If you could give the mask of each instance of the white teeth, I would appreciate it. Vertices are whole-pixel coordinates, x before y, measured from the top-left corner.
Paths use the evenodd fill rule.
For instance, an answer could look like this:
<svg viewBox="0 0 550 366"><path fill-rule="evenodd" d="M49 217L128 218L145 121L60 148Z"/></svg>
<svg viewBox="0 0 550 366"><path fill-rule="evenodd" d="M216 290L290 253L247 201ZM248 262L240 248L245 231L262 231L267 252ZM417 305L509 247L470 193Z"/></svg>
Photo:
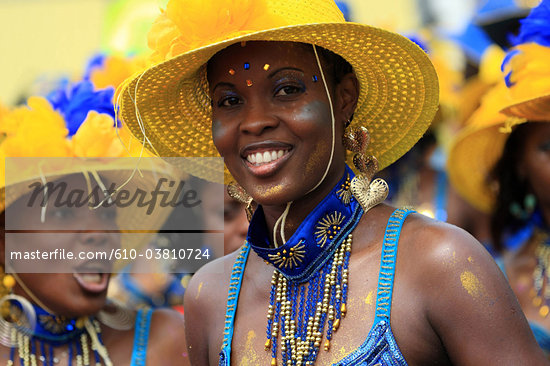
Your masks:
<svg viewBox="0 0 550 366"><path fill-rule="evenodd" d="M268 163L274 160L276 160L282 157L286 154L286 150L282 150L274 151L276 150L272 151L266 151L262 153L256 153L251 154L246 157L247 161L255 165L258 165Z"/></svg>
<svg viewBox="0 0 550 366"><path fill-rule="evenodd" d="M93 283L100 283L101 281L101 275L99 274L79 274L79 276L84 282Z"/></svg>

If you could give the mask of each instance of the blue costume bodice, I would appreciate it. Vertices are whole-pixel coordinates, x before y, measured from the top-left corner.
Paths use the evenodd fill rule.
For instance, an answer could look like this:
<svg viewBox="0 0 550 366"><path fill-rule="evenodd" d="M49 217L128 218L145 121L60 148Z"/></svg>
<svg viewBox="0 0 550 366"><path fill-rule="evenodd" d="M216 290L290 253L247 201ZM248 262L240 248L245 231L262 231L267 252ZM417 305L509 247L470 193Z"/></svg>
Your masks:
<svg viewBox="0 0 550 366"><path fill-rule="evenodd" d="M397 209L392 215L389 220L385 231L380 266L376 303L376 309L374 323L363 344L340 361L332 366L406 366L407 364L397 344L391 329L391 308L398 242L404 220L411 211ZM226 310L226 321L224 329L224 337L219 366L230 366L231 349L236 309L246 263L250 250L250 244L246 243L236 261L232 271Z"/></svg>

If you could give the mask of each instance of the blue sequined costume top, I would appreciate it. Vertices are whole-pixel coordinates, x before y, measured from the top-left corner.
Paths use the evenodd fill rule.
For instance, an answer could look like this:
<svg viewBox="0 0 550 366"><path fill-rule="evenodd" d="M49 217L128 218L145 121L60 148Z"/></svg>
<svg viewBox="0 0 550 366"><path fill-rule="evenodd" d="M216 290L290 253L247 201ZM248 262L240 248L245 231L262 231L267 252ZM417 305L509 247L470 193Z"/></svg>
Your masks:
<svg viewBox="0 0 550 366"><path fill-rule="evenodd" d="M407 364L397 344L391 329L390 318L398 241L404 220L411 211L398 209L393 213L388 222L385 232L381 258L379 277L377 290L376 309L374 323L363 344L340 361L332 366L406 366ZM220 366L230 366L231 347L236 309L246 263L250 250L250 245L246 243L235 263L232 271L226 311L226 320L223 345L219 363Z"/></svg>

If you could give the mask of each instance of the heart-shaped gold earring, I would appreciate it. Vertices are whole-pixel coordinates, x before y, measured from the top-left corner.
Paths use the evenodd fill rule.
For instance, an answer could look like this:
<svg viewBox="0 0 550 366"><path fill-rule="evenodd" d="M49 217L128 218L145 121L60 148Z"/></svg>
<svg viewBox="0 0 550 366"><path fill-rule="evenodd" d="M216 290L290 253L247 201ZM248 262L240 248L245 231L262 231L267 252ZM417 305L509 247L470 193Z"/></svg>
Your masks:
<svg viewBox="0 0 550 366"><path fill-rule="evenodd" d="M343 141L345 148L355 153L353 159L353 163L358 173L352 180L350 186L350 191L362 207L365 212L382 202L387 198L389 191L388 185L383 179L379 178L372 180L379 167L377 159L373 156L365 154L370 140L370 136L368 130L364 127L359 127L345 133Z"/></svg>
<svg viewBox="0 0 550 366"><path fill-rule="evenodd" d="M382 178L378 178L371 182L365 177L361 177L355 176L351 182L350 189L353 195L362 207L365 213L373 207L383 202L387 197L389 190L387 183Z"/></svg>

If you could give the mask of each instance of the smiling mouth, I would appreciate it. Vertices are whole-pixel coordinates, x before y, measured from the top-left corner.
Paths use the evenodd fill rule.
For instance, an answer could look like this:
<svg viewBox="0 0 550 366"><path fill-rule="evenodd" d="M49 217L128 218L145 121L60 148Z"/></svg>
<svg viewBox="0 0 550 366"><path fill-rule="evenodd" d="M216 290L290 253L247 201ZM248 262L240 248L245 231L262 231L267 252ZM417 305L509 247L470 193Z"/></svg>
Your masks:
<svg viewBox="0 0 550 366"><path fill-rule="evenodd" d="M251 164L255 166L259 166L263 165L268 164L276 160L283 158L290 151L287 149L279 149L277 150L268 150L261 152L251 153L246 156L246 160Z"/></svg>

